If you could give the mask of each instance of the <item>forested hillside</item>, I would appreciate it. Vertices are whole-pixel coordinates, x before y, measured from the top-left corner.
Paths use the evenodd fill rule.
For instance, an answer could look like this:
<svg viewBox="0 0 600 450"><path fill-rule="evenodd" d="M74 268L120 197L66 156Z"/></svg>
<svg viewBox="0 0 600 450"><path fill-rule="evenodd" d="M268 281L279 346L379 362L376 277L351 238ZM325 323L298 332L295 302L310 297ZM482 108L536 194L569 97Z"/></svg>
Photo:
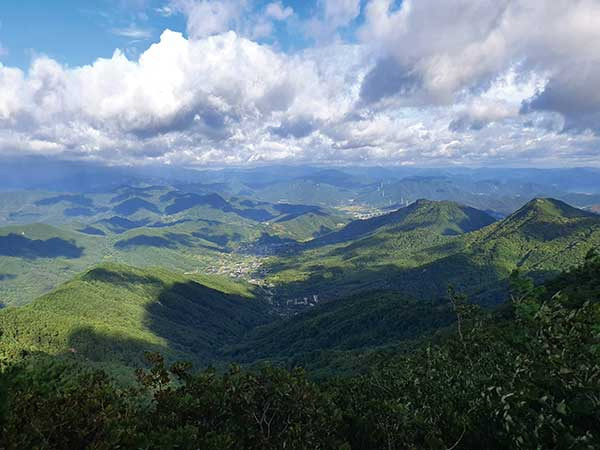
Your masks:
<svg viewBox="0 0 600 450"><path fill-rule="evenodd" d="M505 219L485 226L487 221L477 220L480 229L450 236L443 231L458 227L465 221L460 205L435 202L424 202L421 207L410 206L376 220L383 224L390 217L403 217L399 224L376 227L365 236L343 243L344 230L331 236L338 243L309 249L299 253L272 260L269 267L271 275L268 279L279 288L282 295L292 297L314 294L329 298L345 296L354 292L378 289L395 290L421 298L436 299L444 294L448 284L456 285L483 302L494 303L502 300L507 291L507 278L512 270L519 268L540 281L560 271L581 263L587 251L600 245L600 217L553 199L535 199ZM350 223L346 228L353 229L363 224ZM327 240L326 236L317 241Z"/></svg>
<svg viewBox="0 0 600 450"><path fill-rule="evenodd" d="M389 352L396 353L414 348L417 342L451 325L456 318L447 300L429 301L411 299L401 294L383 291L361 294L324 303L292 317L253 329L241 342L225 348L224 356L236 361L255 364L266 361L288 367L301 366L310 369L312 374L321 377L328 377L344 373L357 373L365 371L374 360Z"/></svg>
<svg viewBox="0 0 600 450"><path fill-rule="evenodd" d="M599 441L598 393L600 261L592 250L600 247L600 216L549 198L534 199L506 217L449 201L420 200L371 212L351 205L342 209L221 195L202 184L178 188L161 186L119 187L108 193L69 194L30 193L19 198L24 204L8 221L20 223L0 228L0 371L1 427L0 448L239 448L356 449L595 448ZM335 196L356 186L335 171L322 174L332 185L318 187L308 174L300 185L314 187L315 198L325 191ZM293 191L294 185L268 182L257 191L273 185Z"/></svg>
<svg viewBox="0 0 600 450"><path fill-rule="evenodd" d="M29 358L11 363L11 355L3 354L0 387L4 407L0 411L0 448L104 448L309 449L418 449L597 448L600 444L600 363L600 329L600 257L589 251L584 264L541 286L513 273L511 296L506 306L495 312L483 311L452 291L447 299L455 317L455 327L433 341L425 339L412 352L385 356L364 375L318 383L310 380L307 373L267 367L247 372L234 366L222 375L210 370L195 372L186 363L167 364L159 354L148 354L150 368L137 371L138 389L121 389L107 373L83 366L73 354L65 359ZM366 326L362 316L355 319Z"/></svg>
<svg viewBox="0 0 600 450"><path fill-rule="evenodd" d="M87 271L24 307L9 307L0 310L1 346L15 356L23 352L30 354L71 355L75 358L121 368L140 365L145 351L158 351L170 359L190 359L203 366L213 361L217 350L221 345L238 341L249 329L271 320L267 304L255 296L251 286L215 276L184 276L161 269L140 269L114 264L104 264Z"/></svg>
<svg viewBox="0 0 600 450"><path fill-rule="evenodd" d="M127 264L139 267L158 266L182 272L214 272L233 275L240 266L245 274L258 267L260 257L272 253L272 246L260 245L260 238L266 236L272 240L299 242L337 230L349 220L345 212L325 207L287 203L272 203L234 196L224 197L210 190L209 186L201 184L180 189L170 186L120 186L107 192L63 193L36 191L16 192L0 192L0 303L10 305L25 304L94 265L106 262Z"/></svg>

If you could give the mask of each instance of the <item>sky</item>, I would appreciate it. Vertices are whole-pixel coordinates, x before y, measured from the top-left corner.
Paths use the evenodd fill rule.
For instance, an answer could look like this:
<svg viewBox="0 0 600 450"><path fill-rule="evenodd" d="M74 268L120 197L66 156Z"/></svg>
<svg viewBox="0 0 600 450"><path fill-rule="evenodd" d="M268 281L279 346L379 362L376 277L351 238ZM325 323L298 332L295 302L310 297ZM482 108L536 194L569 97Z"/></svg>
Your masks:
<svg viewBox="0 0 600 450"><path fill-rule="evenodd" d="M0 1L0 157L31 155L123 165L158 164L192 167L278 164L549 167L600 166L600 0L308 0L304 1L198 0L40 0Z"/></svg>

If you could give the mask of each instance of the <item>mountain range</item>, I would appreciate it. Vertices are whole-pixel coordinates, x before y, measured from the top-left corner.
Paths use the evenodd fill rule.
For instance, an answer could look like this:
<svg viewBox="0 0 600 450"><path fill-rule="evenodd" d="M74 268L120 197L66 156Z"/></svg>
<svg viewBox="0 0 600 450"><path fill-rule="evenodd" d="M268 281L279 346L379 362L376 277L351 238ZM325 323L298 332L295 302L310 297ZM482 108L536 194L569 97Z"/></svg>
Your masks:
<svg viewBox="0 0 600 450"><path fill-rule="evenodd" d="M312 367L319 373L354 371L347 363L348 354L363 358L391 347L410 349L414 342L452 325L454 315L444 299L450 284L483 305L494 305L507 296L509 274L516 268L540 282L582 262L589 251L600 246L600 216L549 198L534 199L501 221L485 212L449 201L419 200L403 208L363 220L346 220L346 225L306 241L270 237L259 222L260 239L238 224L198 218L195 208L208 204L219 213L229 214L231 203L215 195L202 197L182 197L195 200L167 222L158 226L158 219L102 219L89 224L87 232L44 225L13 226L4 229L2 236L3 267L10 267L1 283L8 286L37 286L13 293L19 307L7 307L0 311L1 341L16 351L73 356L123 373L126 367L140 364L143 351L157 350L172 360L187 358L201 365L238 361L250 364L265 361ZM228 247L237 231L239 243L258 241L273 251L247 274L254 284L220 275L200 275L201 271L180 272L203 255L209 265L220 257L244 258L243 252L234 257ZM320 208L283 204L260 204L238 200L238 205L280 212L280 218L319 214ZM60 198L42 204L86 202L80 198ZM36 299L42 273L49 292ZM162 266L158 268L137 268L105 261L122 261L139 266ZM255 247L240 245L240 252L256 251ZM171 200L181 196L159 190ZM83 272L67 281L69 273ZM222 238L215 234L215 228L225 233ZM123 196L113 202L122 206ZM144 206L145 214L156 214Z"/></svg>
<svg viewBox="0 0 600 450"><path fill-rule="evenodd" d="M590 169L549 170L413 170L409 168L265 168L175 172L106 167L93 174L83 165L66 166L62 182L42 174L33 187L15 179L0 180L18 190L0 191L0 447L84 448L92 435L101 448L246 448L257 435L262 449L271 423L277 424L276 437L298 432L268 448L306 448L306 424L315 422L313 437L324 437L322 448L447 448L452 447L527 448L580 448L571 441L557 442L523 430L561 430L559 434L593 442L598 408L593 402L598 376L596 335L600 316L600 215L594 212L600 200L597 171ZM501 436L516 423L525 427ZM54 183L62 189L43 190Z"/></svg>

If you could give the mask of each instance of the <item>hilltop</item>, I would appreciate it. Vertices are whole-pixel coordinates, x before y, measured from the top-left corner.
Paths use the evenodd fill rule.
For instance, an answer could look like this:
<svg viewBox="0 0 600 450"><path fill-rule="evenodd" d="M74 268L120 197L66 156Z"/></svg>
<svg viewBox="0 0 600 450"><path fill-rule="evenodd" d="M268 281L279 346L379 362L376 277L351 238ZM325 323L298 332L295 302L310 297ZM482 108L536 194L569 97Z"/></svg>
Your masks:
<svg viewBox="0 0 600 450"><path fill-rule="evenodd" d="M421 199L408 206L386 214L368 219L352 221L341 230L323 236L306 244L310 247L315 247L345 242L362 238L380 231L393 232L406 232L418 229L425 229L441 235L456 235L479 229L494 222L496 220L485 212L450 201L433 201Z"/></svg>

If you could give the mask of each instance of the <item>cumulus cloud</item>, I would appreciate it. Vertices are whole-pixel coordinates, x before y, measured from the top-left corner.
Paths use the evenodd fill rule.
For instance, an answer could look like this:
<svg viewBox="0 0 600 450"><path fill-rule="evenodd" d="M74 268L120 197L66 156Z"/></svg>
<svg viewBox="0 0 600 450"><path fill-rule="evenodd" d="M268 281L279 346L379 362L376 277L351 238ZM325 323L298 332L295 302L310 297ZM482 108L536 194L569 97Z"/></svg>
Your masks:
<svg viewBox="0 0 600 450"><path fill-rule="evenodd" d="M336 31L340 28L346 27L359 16L361 9L361 4L360 0L318 0L317 5L318 14L306 22L306 33L311 37L319 41L325 41L337 36Z"/></svg>
<svg viewBox="0 0 600 450"><path fill-rule="evenodd" d="M581 132L588 130L600 134L600 91L597 86L600 79L600 57L597 61L583 61L575 68L566 69L553 75L542 90L523 103L522 113L527 113L535 111L552 111L560 113L564 118L564 131Z"/></svg>
<svg viewBox="0 0 600 450"><path fill-rule="evenodd" d="M168 4L158 9L158 13L167 17L180 13L186 16L188 36L194 40L228 31L234 31L238 34L255 40L259 40L270 37L274 30L274 23L284 21L293 16L294 12L292 7L284 5L279 1L269 3L259 10L255 9L255 4L248 0L171 0Z"/></svg>
<svg viewBox="0 0 600 450"><path fill-rule="evenodd" d="M194 39L201 38L233 29L248 5L245 0L172 0L170 4L163 11L168 14L177 11L187 15L187 31L189 36Z"/></svg>
<svg viewBox="0 0 600 450"><path fill-rule="evenodd" d="M284 22L291 18L294 14L293 8L284 5L280 1L267 4L262 11L257 14L245 15L246 24L244 28L250 30L249 35L252 39L261 39L270 37L273 34L275 27L274 23L280 22Z"/></svg>
<svg viewBox="0 0 600 450"><path fill-rule="evenodd" d="M68 150L78 149L83 153L103 157L112 148L119 148L122 154L134 148L140 149L140 154L166 159L196 158L200 161L225 160L246 161L260 151L261 132L268 136L270 127L286 125L287 116L335 117L344 100L335 97L344 92L344 86L324 82L319 73L323 70L311 55L290 57L230 32L197 40L187 39L180 33L165 31L158 42L149 47L137 61L130 60L119 50L110 59L100 59L88 66L67 69L48 57L37 57L27 73L15 68L0 67L0 134L11 134L10 145L16 147L20 136L30 135L54 148ZM302 132L292 126L289 137L298 137ZM27 150L37 151L28 145Z"/></svg>
<svg viewBox="0 0 600 450"><path fill-rule="evenodd" d="M465 0L450 2L438 0L404 0L396 10L391 0L373 0L366 6L366 22L360 32L362 40L373 47L381 58L365 79L362 89L365 100L376 101L391 95L401 96L414 103L451 104L466 91L482 90L504 72L516 66L523 74L532 73L544 74L548 81L547 87L528 103L526 110L553 110L566 115L568 127L576 129L593 121L600 105L597 98L587 98L585 92L593 92L593 81L600 71L600 3L596 0L557 0L550 3L544 0L487 0L476 2ZM582 106L593 115L572 114L566 100L575 96L588 102ZM387 84L381 82L381 71L388 73Z"/></svg>
<svg viewBox="0 0 600 450"><path fill-rule="evenodd" d="M457 117L450 122L449 127L450 131L479 130L494 122L500 122L505 119L517 116L519 111L518 105L505 100L497 100L482 98L478 98L473 100L460 111L458 112Z"/></svg>
<svg viewBox="0 0 600 450"><path fill-rule="evenodd" d="M359 0L318 1L312 21L318 44L288 54L260 39L272 35L274 23L289 20L297 14L281 0L258 6L244 0L171 0L158 12L163 15L184 14L187 20L187 34L167 30L135 59L121 49L84 67L67 67L46 56L37 56L26 71L0 64L0 152L53 154L118 163L160 162L187 165L256 163L274 161L339 163L450 164L598 164L600 153L600 95L596 85L600 75L600 3L596 0L483 0L479 2L434 0L369 0L362 6ZM336 33L340 28L356 26L362 11L365 19L354 42L344 42Z"/></svg>

